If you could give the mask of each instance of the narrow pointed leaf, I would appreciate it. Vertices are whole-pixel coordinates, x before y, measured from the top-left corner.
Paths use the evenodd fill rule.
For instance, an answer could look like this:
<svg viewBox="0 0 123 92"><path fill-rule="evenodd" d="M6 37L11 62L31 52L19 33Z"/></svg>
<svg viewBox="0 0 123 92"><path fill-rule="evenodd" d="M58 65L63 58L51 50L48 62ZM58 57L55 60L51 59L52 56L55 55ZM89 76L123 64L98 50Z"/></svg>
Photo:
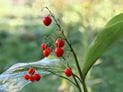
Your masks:
<svg viewBox="0 0 123 92"><path fill-rule="evenodd" d="M123 13L120 14L112 18L106 25L107 27L117 23L120 22L122 22L123 20Z"/></svg>
<svg viewBox="0 0 123 92"><path fill-rule="evenodd" d="M112 21L109 21L103 30L97 35L96 39L92 42L87 51L85 55L84 60L85 60L83 66L83 73L84 77L85 77L92 66L96 61L99 57L100 58L103 53L108 49L109 49L110 46L118 40L122 38L123 38L123 14L121 14L117 16L112 19L110 20Z"/></svg>

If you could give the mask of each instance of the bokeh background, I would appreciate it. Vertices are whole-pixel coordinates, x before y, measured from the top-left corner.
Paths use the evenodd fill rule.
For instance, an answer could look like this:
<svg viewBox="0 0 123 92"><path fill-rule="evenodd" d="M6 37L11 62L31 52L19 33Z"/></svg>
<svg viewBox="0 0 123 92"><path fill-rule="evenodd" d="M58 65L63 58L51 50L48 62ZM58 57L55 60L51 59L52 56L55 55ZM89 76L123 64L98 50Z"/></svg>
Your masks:
<svg viewBox="0 0 123 92"><path fill-rule="evenodd" d="M42 57L40 46L41 42L50 42L46 37L48 35L55 34L56 27L54 23L49 27L45 27L42 23L42 17L48 14L47 10L41 11L42 7L48 6L60 20L62 26L67 36L71 41L72 45L73 45L81 62L85 51L86 51L88 46L92 41L100 30L106 23L109 20L114 16L120 13L122 13L123 9L123 0L0 0L0 73L4 72L7 69L12 65L19 62L33 62L41 59ZM122 92L123 88L123 42L121 39L101 57L95 65L89 74L87 80L87 82L90 92ZM72 92L73 87L69 83L54 76L47 76L37 83L33 83L25 87L21 92ZM71 58L68 62L72 62Z"/></svg>

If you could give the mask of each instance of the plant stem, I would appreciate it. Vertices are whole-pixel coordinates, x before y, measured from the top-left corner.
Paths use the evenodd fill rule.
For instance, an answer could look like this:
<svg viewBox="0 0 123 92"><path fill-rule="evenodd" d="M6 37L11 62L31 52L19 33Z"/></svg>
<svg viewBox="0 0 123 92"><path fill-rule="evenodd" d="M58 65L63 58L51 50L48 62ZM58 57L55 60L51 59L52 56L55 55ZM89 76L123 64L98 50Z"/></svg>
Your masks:
<svg viewBox="0 0 123 92"><path fill-rule="evenodd" d="M73 72L73 74L81 83L83 87L84 92L88 92L86 84L84 79L82 80L75 74Z"/></svg>
<svg viewBox="0 0 123 92"><path fill-rule="evenodd" d="M80 75L81 79L83 79L82 71L81 70L77 56L72 46L65 35L63 30L62 29L62 33L64 37L64 38L66 41L69 47L70 48L75 60L76 65L78 69L78 71Z"/></svg>
<svg viewBox="0 0 123 92"><path fill-rule="evenodd" d="M77 75L73 73L74 76L82 83L83 82L79 77L78 75L77 77Z"/></svg>
<svg viewBox="0 0 123 92"><path fill-rule="evenodd" d="M76 54L72 46L65 35L63 30L62 29L55 16L52 12L51 9L50 11L48 7L43 7L47 9L53 18L56 24L59 29L59 31L61 31L63 36L69 47L74 57L76 64L76 65L78 69L79 75L80 73L81 78L83 78L82 72L80 66L79 67L79 62Z"/></svg>
<svg viewBox="0 0 123 92"><path fill-rule="evenodd" d="M80 92L82 92L81 88L78 82L77 81L76 77L74 76L76 75L72 75L72 76L78 87L77 87L79 91Z"/></svg>
<svg viewBox="0 0 123 92"><path fill-rule="evenodd" d="M62 78L67 80L77 87L78 89L78 85L71 80L63 76L58 74L51 71L48 71L55 75Z"/></svg>
<svg viewBox="0 0 123 92"><path fill-rule="evenodd" d="M83 84L82 82L84 92L88 92L87 87L84 79Z"/></svg>
<svg viewBox="0 0 123 92"><path fill-rule="evenodd" d="M62 34L66 42L68 45L74 57L77 68L80 76L80 78L79 77L77 77L78 78L80 79L83 86L83 90L84 90L84 92L89 92L87 91L87 88L85 83L85 78L84 77L78 61L79 62L77 56L71 44L65 35L63 30L62 30L61 25L58 22L54 14L52 12L48 7L43 7L47 9L51 15L54 20L60 32L61 30ZM76 76L73 75L73 77L75 81L77 83L77 85L81 86L78 83L76 79ZM81 79L80 78L81 78ZM80 89L81 89L81 88ZM80 92L81 92L81 91Z"/></svg>

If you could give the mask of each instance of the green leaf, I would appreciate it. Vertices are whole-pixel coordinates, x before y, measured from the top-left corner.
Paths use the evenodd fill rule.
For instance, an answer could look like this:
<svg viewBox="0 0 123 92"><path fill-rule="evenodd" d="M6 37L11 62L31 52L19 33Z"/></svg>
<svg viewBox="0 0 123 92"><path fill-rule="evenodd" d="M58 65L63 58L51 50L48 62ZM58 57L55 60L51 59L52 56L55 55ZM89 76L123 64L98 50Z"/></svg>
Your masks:
<svg viewBox="0 0 123 92"><path fill-rule="evenodd" d="M110 20L102 31L97 35L96 39L92 42L87 51L85 54L84 61L85 59L83 66L83 75L85 78L88 72L92 66L96 61L97 59L101 57L104 52L108 49L109 49L110 46L118 40L122 38L123 38L123 14L121 14L116 16Z"/></svg>
<svg viewBox="0 0 123 92"><path fill-rule="evenodd" d="M112 18L106 25L107 27L117 23L120 22L122 22L123 20L123 13L120 14Z"/></svg>

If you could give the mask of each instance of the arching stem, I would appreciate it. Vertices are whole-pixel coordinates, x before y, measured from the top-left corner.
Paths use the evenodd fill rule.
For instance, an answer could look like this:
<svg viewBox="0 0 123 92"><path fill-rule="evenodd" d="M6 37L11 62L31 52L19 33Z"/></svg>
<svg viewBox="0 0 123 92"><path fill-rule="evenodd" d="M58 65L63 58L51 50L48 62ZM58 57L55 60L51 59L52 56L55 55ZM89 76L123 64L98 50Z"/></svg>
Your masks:
<svg viewBox="0 0 123 92"><path fill-rule="evenodd" d="M59 24L55 16L52 12L48 7L44 7L43 9L47 8L45 9L47 9L54 20L58 28L58 31L62 31L61 32L63 36L71 51L74 57L75 61L78 71L79 75L80 75L81 83L82 83L84 92L88 92L85 82L85 78L84 77L81 69L80 66L77 56L71 44L65 35L65 34L62 28L61 27L60 22ZM79 86L79 84L76 79L77 76L73 75L73 77L76 83L77 81L78 84ZM78 76L78 78L79 78L79 77ZM81 92L81 91L80 90L80 92Z"/></svg>

